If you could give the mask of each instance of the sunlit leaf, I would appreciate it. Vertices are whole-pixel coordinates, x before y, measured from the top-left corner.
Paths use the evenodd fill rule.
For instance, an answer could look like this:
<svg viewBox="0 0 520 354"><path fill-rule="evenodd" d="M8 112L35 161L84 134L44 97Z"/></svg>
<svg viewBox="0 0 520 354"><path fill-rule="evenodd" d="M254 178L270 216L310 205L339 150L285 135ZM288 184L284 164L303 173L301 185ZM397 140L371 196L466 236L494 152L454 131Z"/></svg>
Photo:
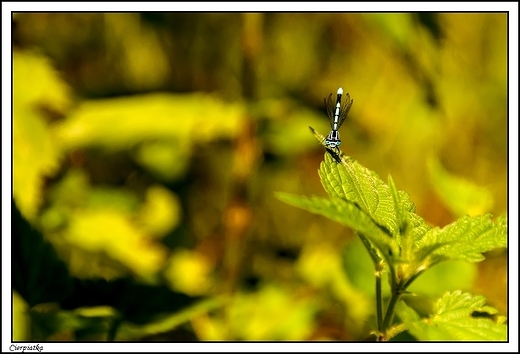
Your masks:
<svg viewBox="0 0 520 354"><path fill-rule="evenodd" d="M416 245L418 251L437 245L433 253L437 257L436 260L442 259L463 260L473 262L478 262L484 259L483 253L498 248L502 248L507 246L507 221L505 216L498 218L496 222L492 222L490 213L488 215L472 217L466 216L443 228L444 229L436 228L432 229L426 233L421 242Z"/></svg>
<svg viewBox="0 0 520 354"><path fill-rule="evenodd" d="M60 151L56 144L46 119L45 109L63 115L71 105L69 89L43 56L14 50L13 55L13 192L22 213L30 219L34 218L42 199L41 189L43 185L43 177L54 175L59 165Z"/></svg>
<svg viewBox="0 0 520 354"><path fill-rule="evenodd" d="M349 201L356 204L376 221L380 225L385 227L395 236L400 232L397 223L395 206L388 186L379 178L375 172L369 170L365 167L350 158L344 158L341 163L337 163L328 153L324 155L326 160L321 163L319 172L320 178L325 189L331 197L338 197Z"/></svg>
<svg viewBox="0 0 520 354"><path fill-rule="evenodd" d="M486 312L491 314L496 313L495 309L485 305L485 298L482 296L474 296L468 293L462 293L461 290L447 293L435 303L433 315L426 319L421 319L413 309L401 301L398 305L396 311L410 333L419 340L433 340L444 341L451 340L494 341L507 340L507 328L502 317L497 320L489 318L471 316L475 312Z"/></svg>
<svg viewBox="0 0 520 354"><path fill-rule="evenodd" d="M394 203L396 214L397 223L400 231L399 234L403 233L407 230L409 222L408 217L408 211L405 205L405 201L408 201L408 195L403 191L400 193L397 189L393 180L389 174L388 179L388 184L391 195Z"/></svg>
<svg viewBox="0 0 520 354"><path fill-rule="evenodd" d="M382 231L374 221L356 205L345 200L337 198L327 199L316 197L301 197L283 193L276 193L277 197L288 204L296 206L331 219L351 228L367 237L377 246L380 251L388 253L390 252L397 253L397 245L391 237Z"/></svg>

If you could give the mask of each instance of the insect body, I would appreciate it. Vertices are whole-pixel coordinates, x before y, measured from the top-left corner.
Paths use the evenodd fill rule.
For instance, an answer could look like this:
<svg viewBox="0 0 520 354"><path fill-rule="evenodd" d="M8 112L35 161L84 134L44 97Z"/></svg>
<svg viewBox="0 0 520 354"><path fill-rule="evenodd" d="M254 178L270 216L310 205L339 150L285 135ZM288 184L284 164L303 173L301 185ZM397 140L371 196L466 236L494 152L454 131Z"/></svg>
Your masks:
<svg viewBox="0 0 520 354"><path fill-rule="evenodd" d="M332 92L327 99L324 100L331 127L331 131L328 135L325 140L325 147L336 150L341 143L339 132L339 128L344 121L352 105L353 101L348 93L346 95L346 99L343 105L342 102L343 89L340 87L337 91L336 102L334 105L332 98Z"/></svg>

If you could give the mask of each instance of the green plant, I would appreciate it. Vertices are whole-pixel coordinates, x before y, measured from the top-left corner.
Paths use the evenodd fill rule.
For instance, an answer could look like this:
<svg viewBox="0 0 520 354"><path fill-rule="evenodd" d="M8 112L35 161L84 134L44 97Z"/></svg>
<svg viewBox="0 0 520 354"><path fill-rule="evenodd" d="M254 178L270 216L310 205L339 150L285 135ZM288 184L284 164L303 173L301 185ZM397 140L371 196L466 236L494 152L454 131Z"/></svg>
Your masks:
<svg viewBox="0 0 520 354"><path fill-rule="evenodd" d="M429 317L422 317L403 300L411 294L407 288L428 269L444 261L455 260L477 263L485 258L481 253L507 246L507 219L504 215L493 221L490 214L473 217L465 216L443 228L429 226L415 211L415 206L406 192L398 190L392 178L388 176L388 184L384 183L377 175L340 151L328 149L319 170L319 177L330 198L297 196L278 192L277 197L287 203L326 217L353 229L367 250L375 267L376 313L376 327L374 331L378 341L386 341L406 330L418 340L507 340L507 327L504 316L496 316L497 310L485 304L485 298L460 291L447 292L435 302ZM382 279L387 273L391 291L390 300L385 304L383 300ZM324 137L311 128L317 139L323 144ZM394 319L396 313L400 321Z"/></svg>

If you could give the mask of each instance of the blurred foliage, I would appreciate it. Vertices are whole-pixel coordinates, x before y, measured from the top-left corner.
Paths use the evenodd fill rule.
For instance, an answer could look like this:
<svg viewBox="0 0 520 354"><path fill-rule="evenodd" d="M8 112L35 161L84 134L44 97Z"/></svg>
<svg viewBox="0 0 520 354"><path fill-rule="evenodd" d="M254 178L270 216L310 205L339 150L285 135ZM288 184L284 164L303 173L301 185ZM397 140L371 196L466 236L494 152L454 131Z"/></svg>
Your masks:
<svg viewBox="0 0 520 354"><path fill-rule="evenodd" d="M13 158L16 162L13 167L13 178L16 184L14 195L25 215L31 219L35 217L42 198L42 176L55 174L59 164L60 151L53 140L52 134L45 122L44 110L51 110L63 115L70 105L70 100L65 83L60 80L46 58L40 55L28 54L24 52L14 51L13 56L13 115L20 118L13 120Z"/></svg>
<svg viewBox="0 0 520 354"><path fill-rule="evenodd" d="M311 334L316 310L312 303L312 300L297 292L292 293L277 286L265 285L258 291L250 293L237 293L228 305L227 315L221 316L205 316L197 318L194 322L196 333L201 340L217 340L230 337L230 332L235 340L299 340L307 337Z"/></svg>
<svg viewBox="0 0 520 354"><path fill-rule="evenodd" d="M484 214L490 211L493 205L492 195L488 189L476 185L472 182L451 174L443 168L439 162L433 158L427 159L427 166L433 186L436 192L453 214L458 216L462 216L467 214L473 216Z"/></svg>
<svg viewBox="0 0 520 354"><path fill-rule="evenodd" d="M52 275L52 268L30 255L51 252L42 242L49 242L57 254L46 258L63 261L70 275L72 299L49 298L50 287L40 286L41 297L17 289L15 319L17 339L107 339L180 341L202 339L321 339L364 340L369 332L361 323L373 323L373 296L364 280L373 278L362 265L364 253L355 251L355 240L345 227L278 202L272 191L324 195L317 171L323 152L307 129L310 124L325 135L329 129L322 100L341 85L356 101L341 131L344 151L382 176L391 173L397 184L409 192L419 214L434 226L445 226L463 213L490 212L497 216L507 211L507 15L498 13L303 14L177 13L18 13L13 18L13 197L23 216L39 231L32 236L45 238L41 242L21 240L21 253L12 255L22 266L12 270L32 290ZM469 291L477 287L501 313L506 309L506 280L489 287L489 279L506 279L505 254L496 254L489 268L484 261L477 270L438 270ZM78 299L82 286L100 291L119 289L117 302L104 299L87 304ZM179 302L171 306L167 294L205 295L212 305ZM133 293L144 294L152 288L160 289L164 297L128 301ZM77 308L117 308L116 318L111 311L89 315ZM34 308L40 301L60 304L45 310ZM24 315L23 300L39 317ZM140 291L115 285L126 284L131 278ZM216 305L210 300L223 295L230 299ZM432 274L433 283L444 277Z"/></svg>

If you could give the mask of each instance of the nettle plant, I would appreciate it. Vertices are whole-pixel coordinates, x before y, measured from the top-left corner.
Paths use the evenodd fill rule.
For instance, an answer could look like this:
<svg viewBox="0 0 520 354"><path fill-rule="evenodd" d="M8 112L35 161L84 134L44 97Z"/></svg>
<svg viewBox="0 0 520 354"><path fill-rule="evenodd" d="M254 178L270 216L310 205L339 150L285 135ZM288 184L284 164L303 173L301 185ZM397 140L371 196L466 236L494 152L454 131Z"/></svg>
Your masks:
<svg viewBox="0 0 520 354"><path fill-rule="evenodd" d="M497 315L497 310L485 304L486 298L459 291L447 292L433 303L433 312L422 318L417 311L402 300L412 294L406 289L427 270L442 262L452 260L478 262L484 259L482 253L507 246L507 219L504 215L493 221L490 214L472 217L466 216L442 228L429 226L415 211L415 204L410 201L408 193L397 189L390 175L387 184L375 173L344 154L338 148L332 149L326 146L324 137L311 128L315 136L327 149L324 161L320 164L319 175L323 186L330 198L300 196L277 192L277 197L287 203L326 217L351 228L360 239L368 252L375 268L376 326L373 333L378 341L387 341L405 330L418 340L507 340L506 317ZM382 277L387 272L391 291L390 299L384 302L382 288Z"/></svg>

